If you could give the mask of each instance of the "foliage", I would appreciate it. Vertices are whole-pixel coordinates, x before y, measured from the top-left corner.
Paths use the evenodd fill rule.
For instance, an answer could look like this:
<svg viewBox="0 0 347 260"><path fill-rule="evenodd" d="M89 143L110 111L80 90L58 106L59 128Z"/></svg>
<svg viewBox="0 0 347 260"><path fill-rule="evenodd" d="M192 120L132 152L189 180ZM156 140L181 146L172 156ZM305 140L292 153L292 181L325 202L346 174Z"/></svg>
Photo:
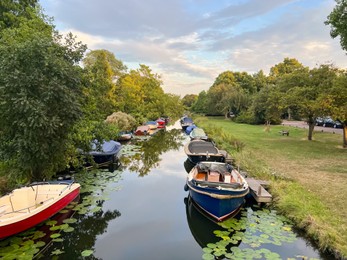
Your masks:
<svg viewBox="0 0 347 260"><path fill-rule="evenodd" d="M88 113L88 117L93 120L103 120L115 110L117 102L117 94L115 90L115 84L113 83L114 77L122 75L126 69L122 62L116 59L114 55L108 51L104 50L96 50L88 53L83 62L85 67L84 78L85 86L84 90L86 98L86 113Z"/></svg>
<svg viewBox="0 0 347 260"><path fill-rule="evenodd" d="M38 4L38 0L15 1L13 0L2 0L0 3L0 32L4 29L9 28L18 27L20 22L24 20L29 20L33 19L37 17L37 12L36 14L35 8Z"/></svg>
<svg viewBox="0 0 347 260"><path fill-rule="evenodd" d="M330 25L331 28L330 33L331 37L334 38L339 37L340 39L340 44L343 50L347 51L347 19L346 15L347 1L345 0L334 0L336 1L336 5L334 9L332 11L327 18L325 22L326 25Z"/></svg>
<svg viewBox="0 0 347 260"><path fill-rule="evenodd" d="M151 69L148 66L141 64L139 69L133 70L119 78L116 84L115 93L117 93L117 110L132 115L140 123L149 120L154 120L164 115L172 117L173 115L177 116L177 113L183 113L183 106L178 96L167 94L166 95L161 87L162 82L159 75L152 73Z"/></svg>
<svg viewBox="0 0 347 260"><path fill-rule="evenodd" d="M81 69L75 65L79 60L86 47L80 43L76 43L70 34L65 39L65 43L61 42L63 39L56 34L53 39L46 31L37 31L32 22L29 21L21 24L18 28L5 30L0 45L0 108L2 112L0 116L1 145L1 158L16 162L17 167L33 179L41 179L51 175L66 163L65 151L68 145L68 136L77 120L81 117L81 108L77 98L81 93L80 79Z"/></svg>
<svg viewBox="0 0 347 260"><path fill-rule="evenodd" d="M203 92L200 92L197 99L193 105L192 104L191 110L194 112L198 113L203 114L207 113L207 95L206 91L201 91Z"/></svg>
<svg viewBox="0 0 347 260"><path fill-rule="evenodd" d="M106 122L112 124L116 125L120 131L128 131L134 129L135 126L136 128L137 123L134 117L125 113L119 111L113 113L106 118Z"/></svg>
<svg viewBox="0 0 347 260"><path fill-rule="evenodd" d="M187 107L189 108L193 105L196 100L197 100L198 96L194 94L188 94L190 95L185 95L182 99L182 104Z"/></svg>

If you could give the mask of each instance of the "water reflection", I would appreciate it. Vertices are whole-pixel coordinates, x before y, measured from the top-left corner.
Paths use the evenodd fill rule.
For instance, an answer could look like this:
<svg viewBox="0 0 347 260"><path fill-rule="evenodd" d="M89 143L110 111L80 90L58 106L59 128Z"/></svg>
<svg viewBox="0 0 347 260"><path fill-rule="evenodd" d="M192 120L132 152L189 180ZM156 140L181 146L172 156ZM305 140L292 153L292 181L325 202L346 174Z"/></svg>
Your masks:
<svg viewBox="0 0 347 260"><path fill-rule="evenodd" d="M173 129L166 131L160 130L154 135L149 138L142 139L138 139L132 144L136 144L141 145L140 152L135 154L131 156L121 157L121 163L123 167L127 168L131 171L136 172L141 176L145 176L150 172L152 168L158 168L160 161L160 157L162 154L171 150L178 150L182 145L183 137L180 129Z"/></svg>
<svg viewBox="0 0 347 260"><path fill-rule="evenodd" d="M222 230L223 228L200 211L194 203L190 196L183 199L186 206L186 212L188 225L192 234L196 241L200 246L201 248L205 248L209 244L214 244L220 241L222 239L216 236L214 232L218 230ZM239 244L242 242L240 241L237 243Z"/></svg>
<svg viewBox="0 0 347 260"><path fill-rule="evenodd" d="M187 158L184 162L184 167L187 173L189 173L195 165L196 164L194 164Z"/></svg>

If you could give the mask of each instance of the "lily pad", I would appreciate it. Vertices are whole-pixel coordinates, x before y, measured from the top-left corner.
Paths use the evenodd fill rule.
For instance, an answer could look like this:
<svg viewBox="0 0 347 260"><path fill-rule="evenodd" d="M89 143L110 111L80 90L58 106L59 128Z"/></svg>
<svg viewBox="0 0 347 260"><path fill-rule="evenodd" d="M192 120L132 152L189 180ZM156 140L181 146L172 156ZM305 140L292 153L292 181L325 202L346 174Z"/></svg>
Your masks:
<svg viewBox="0 0 347 260"><path fill-rule="evenodd" d="M81 256L86 257L87 257L93 254L93 250L84 250L83 252L82 250Z"/></svg>

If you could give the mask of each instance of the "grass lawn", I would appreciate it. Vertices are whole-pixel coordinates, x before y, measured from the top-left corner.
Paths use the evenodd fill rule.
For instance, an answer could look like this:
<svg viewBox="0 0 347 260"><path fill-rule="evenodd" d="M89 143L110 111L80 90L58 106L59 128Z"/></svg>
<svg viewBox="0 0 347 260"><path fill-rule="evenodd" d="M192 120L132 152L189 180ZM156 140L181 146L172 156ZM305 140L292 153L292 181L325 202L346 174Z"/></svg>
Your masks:
<svg viewBox="0 0 347 260"><path fill-rule="evenodd" d="M274 206L284 215L290 218L311 237L316 240L322 250L328 249L334 252L336 257L347 258L347 149L342 149L342 135L322 132L314 132L313 141L307 141L308 130L294 127L272 126L268 128L262 125L258 126L243 124L238 124L223 118L214 118L198 117L194 120L197 125L205 130L209 136L213 138L219 148L227 150L234 159L236 165L239 165L241 169L247 171L249 175L262 179L271 180L270 191L274 197ZM289 129L289 136L282 136L279 131Z"/></svg>

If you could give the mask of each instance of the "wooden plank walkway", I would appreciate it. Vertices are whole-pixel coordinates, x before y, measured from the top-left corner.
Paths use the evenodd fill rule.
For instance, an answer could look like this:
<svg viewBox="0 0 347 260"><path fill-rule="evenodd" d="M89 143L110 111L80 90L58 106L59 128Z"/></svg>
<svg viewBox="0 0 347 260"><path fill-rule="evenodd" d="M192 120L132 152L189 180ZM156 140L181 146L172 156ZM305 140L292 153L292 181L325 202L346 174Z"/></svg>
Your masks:
<svg viewBox="0 0 347 260"><path fill-rule="evenodd" d="M269 184L265 181L258 180L251 178L246 178L247 183L248 182L250 190L250 193L258 203L268 203L272 202L272 195L263 187L267 187L268 185Z"/></svg>

